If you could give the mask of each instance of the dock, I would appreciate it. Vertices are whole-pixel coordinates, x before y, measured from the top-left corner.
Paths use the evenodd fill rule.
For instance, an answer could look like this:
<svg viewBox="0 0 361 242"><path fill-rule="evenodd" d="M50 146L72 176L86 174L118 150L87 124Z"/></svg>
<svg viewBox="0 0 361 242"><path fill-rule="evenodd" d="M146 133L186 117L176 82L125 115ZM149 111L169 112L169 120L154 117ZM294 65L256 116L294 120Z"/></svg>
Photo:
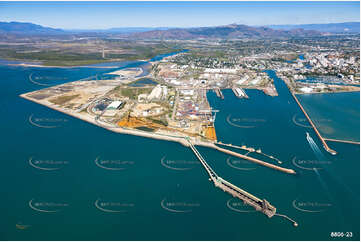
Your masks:
<svg viewBox="0 0 361 242"><path fill-rule="evenodd" d="M250 147L243 146L242 148L242 146L238 146L236 145L223 143L222 141L219 141L214 143L217 144L230 147L233 148L244 150L247 150L249 152L255 152L255 149Z"/></svg>
<svg viewBox="0 0 361 242"><path fill-rule="evenodd" d="M224 96L220 88L215 88L214 90L217 96L218 97L222 99L223 101L224 97Z"/></svg>
<svg viewBox="0 0 361 242"><path fill-rule="evenodd" d="M324 140L329 141L335 142L346 143L351 144L360 145L360 142L347 140L334 139L328 138L324 138Z"/></svg>
<svg viewBox="0 0 361 242"><path fill-rule="evenodd" d="M311 119L308 115L306 111L305 111L303 107L294 93L290 90L290 91L296 102L306 117L317 135L321 141L326 151L333 155L336 155L337 153L336 151L330 148L329 147L326 142L324 138L321 135Z"/></svg>
<svg viewBox="0 0 361 242"><path fill-rule="evenodd" d="M232 88L232 90L236 97L241 98L247 98L247 99L249 98L245 91L244 90L244 89L236 87L237 88Z"/></svg>
<svg viewBox="0 0 361 242"><path fill-rule="evenodd" d="M249 147L244 146L246 145L240 146L239 146L231 144L227 144L220 141L215 142L215 144L217 144L233 148L247 151L247 154L244 155L247 155L248 153L255 152L261 154L271 159L276 160L279 164L284 163L277 158L271 155L266 154L261 151L260 149L256 150L255 148Z"/></svg>
<svg viewBox="0 0 361 242"><path fill-rule="evenodd" d="M263 213L269 218L273 217L276 213L276 208L270 204L266 199L260 199L253 195L247 192L218 176L213 169L209 166L205 160L199 152L189 140L187 139L190 147L203 166L207 172L211 180L214 184L217 187L228 193L234 197L236 197L243 201L244 203L253 207L258 211Z"/></svg>
<svg viewBox="0 0 361 242"><path fill-rule="evenodd" d="M233 156L248 160L259 165L260 165L277 170L285 173L292 174L296 174L296 172L292 169L290 169L282 167L269 163L268 163L252 157L240 154L236 152L225 149L214 145L214 148L220 151Z"/></svg>
<svg viewBox="0 0 361 242"><path fill-rule="evenodd" d="M217 142L212 143L206 142L208 143L202 142L198 142L195 144L202 146L214 149L219 151L239 158L244 159L257 164L260 165L289 174L296 174L296 172L292 169L290 169L278 166L255 158L245 155L226 149L220 147L215 144L219 144L227 146L234 148L239 148L243 150L247 150L249 152L255 152L259 153L258 151L253 148L249 147L245 148L229 144L225 144L217 141ZM273 159L275 158L272 156L268 156L268 157ZM280 160L276 159L275 160L279 161Z"/></svg>

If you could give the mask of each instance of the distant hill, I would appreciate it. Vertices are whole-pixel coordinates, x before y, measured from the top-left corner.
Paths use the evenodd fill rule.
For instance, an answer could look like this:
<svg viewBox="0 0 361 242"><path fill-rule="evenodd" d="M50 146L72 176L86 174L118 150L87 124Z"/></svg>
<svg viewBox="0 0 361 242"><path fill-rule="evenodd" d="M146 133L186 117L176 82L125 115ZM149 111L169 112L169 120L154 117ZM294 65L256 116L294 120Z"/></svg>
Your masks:
<svg viewBox="0 0 361 242"><path fill-rule="evenodd" d="M47 35L60 34L64 34L65 32L64 30L58 29L53 28L45 27L31 23L15 22L0 22L0 34L20 34L29 35L27 34L36 35Z"/></svg>
<svg viewBox="0 0 361 242"><path fill-rule="evenodd" d="M169 27L117 27L119 28L100 29L91 29L93 30L85 29L77 29L65 30L66 32L79 33L91 33L89 32L96 33L100 33L119 34L128 34L133 33L150 31L155 30L165 30L172 29Z"/></svg>
<svg viewBox="0 0 361 242"><path fill-rule="evenodd" d="M263 38L296 37L302 37L319 36L323 34L322 32L331 32L326 29L322 31L317 31L317 28L313 29L303 29L296 25L283 25L283 27L279 26L279 30L275 27L256 27L234 24L222 26L208 27L182 28L154 27L131 27L115 28L99 30L65 30L47 27L31 23L15 22L0 22L0 34L11 34L34 35L65 35L81 33L92 34L124 34L132 38L145 39L187 39L210 38L232 39L243 38Z"/></svg>
<svg viewBox="0 0 361 242"><path fill-rule="evenodd" d="M112 28L104 30L104 32L115 33L129 33L144 32L156 30L167 30L171 28L167 27L121 27L119 28Z"/></svg>
<svg viewBox="0 0 361 242"><path fill-rule="evenodd" d="M185 28L180 28L164 30L157 30L149 31L138 33L131 34L130 37L136 38L155 39L185 39L208 38L266 38L285 37L308 36L319 36L323 34L317 31L309 30L298 29L286 30L277 30L267 27L254 27L243 25L232 24L230 25L211 27Z"/></svg>
<svg viewBox="0 0 361 242"><path fill-rule="evenodd" d="M337 33L360 33L360 22L347 22L343 23L338 23L318 24L313 24L293 25L270 25L266 27L268 27L279 30L289 30L293 29L300 28L307 30L312 30L324 32Z"/></svg>

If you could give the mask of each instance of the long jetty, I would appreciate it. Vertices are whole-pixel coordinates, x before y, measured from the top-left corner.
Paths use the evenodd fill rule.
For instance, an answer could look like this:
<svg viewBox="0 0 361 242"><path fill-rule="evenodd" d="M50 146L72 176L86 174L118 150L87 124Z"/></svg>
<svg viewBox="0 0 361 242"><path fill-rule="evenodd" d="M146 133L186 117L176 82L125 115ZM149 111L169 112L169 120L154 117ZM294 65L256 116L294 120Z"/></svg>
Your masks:
<svg viewBox="0 0 361 242"><path fill-rule="evenodd" d="M228 154L237 157L248 160L257 164L283 172L290 174L296 174L296 173L293 169L289 169L285 168L263 161L257 159L249 156L240 154L220 147L215 144L219 144L224 145L234 148L239 148L243 149L242 147L236 146L229 144L225 144L221 142L212 143L198 142L195 144L202 146L211 148ZM252 148L247 148L244 150L248 150L250 152L256 151Z"/></svg>
<svg viewBox="0 0 361 242"><path fill-rule="evenodd" d="M227 146L233 148L239 149L246 150L250 152L255 152L255 149L250 147L243 147L231 144L224 143L221 141L216 142L214 143L217 144Z"/></svg>
<svg viewBox="0 0 361 242"><path fill-rule="evenodd" d="M253 195L245 191L229 182L218 176L208 164L199 152L189 140L187 140L192 150L199 160L207 172L210 178L213 182L215 186L230 194L234 197L236 197L243 201L244 203L249 205L253 207L258 211L262 212L269 218L273 217L276 213L276 208L270 204L266 199L260 199Z"/></svg>
<svg viewBox="0 0 361 242"><path fill-rule="evenodd" d="M335 142L346 143L351 144L360 145L360 142L347 140L334 139L328 138L324 138L324 140L329 141Z"/></svg>
<svg viewBox="0 0 361 242"><path fill-rule="evenodd" d="M271 155L266 154L260 151L260 150L261 149L257 150L255 148L243 146L239 146L231 144L227 144L220 141L214 143L217 144L221 145L226 146L237 149L246 150L247 152L246 156L248 153L255 152L261 154L263 154L262 155L277 161L277 162L281 164L283 162L276 158Z"/></svg>
<svg viewBox="0 0 361 242"><path fill-rule="evenodd" d="M326 151L333 155L336 155L337 153L336 151L330 148L327 144L325 140L321 135L311 119L308 115L306 111L305 111L303 107L294 93L290 90L290 92L294 98L300 108L306 117L313 128L317 135L321 141Z"/></svg>
<svg viewBox="0 0 361 242"><path fill-rule="evenodd" d="M228 154L234 156L244 159L248 160L257 164L267 167L283 172L290 174L296 174L296 172L292 169L285 168L269 163L262 161L252 157L240 154L236 152L225 149L214 145L214 148L217 149L217 150Z"/></svg>

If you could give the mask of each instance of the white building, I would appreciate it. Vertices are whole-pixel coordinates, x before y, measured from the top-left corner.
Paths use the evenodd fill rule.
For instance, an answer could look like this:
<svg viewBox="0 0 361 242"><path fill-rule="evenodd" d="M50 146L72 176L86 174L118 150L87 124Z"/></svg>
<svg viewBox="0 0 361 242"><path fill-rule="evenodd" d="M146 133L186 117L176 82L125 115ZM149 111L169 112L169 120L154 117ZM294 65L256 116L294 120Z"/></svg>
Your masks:
<svg viewBox="0 0 361 242"><path fill-rule="evenodd" d="M150 94L147 96L147 100L150 101L154 99L156 99L158 100L166 98L168 93L168 90L166 86L163 86L159 84L155 87L154 87Z"/></svg>
<svg viewBox="0 0 361 242"><path fill-rule="evenodd" d="M121 106L123 102L121 101L114 101L108 105L107 108L108 110L112 110L117 109Z"/></svg>
<svg viewBox="0 0 361 242"><path fill-rule="evenodd" d="M194 96L192 95L194 95L194 90L192 89L183 89L185 90L181 90L180 93L184 95Z"/></svg>
<svg viewBox="0 0 361 242"><path fill-rule="evenodd" d="M160 99L162 94L162 89L160 84L157 85L157 86L153 88L151 92L148 96L147 98L149 101L155 99Z"/></svg>
<svg viewBox="0 0 361 242"><path fill-rule="evenodd" d="M304 87L300 88L301 91L305 93L310 93L314 90L312 88L308 87Z"/></svg>
<svg viewBox="0 0 361 242"><path fill-rule="evenodd" d="M261 81L261 77L257 76L251 83L252 85L256 85L257 84Z"/></svg>
<svg viewBox="0 0 361 242"><path fill-rule="evenodd" d="M237 84L242 85L247 79L248 81L249 76L247 75L246 74L243 78L238 81L237 80Z"/></svg>

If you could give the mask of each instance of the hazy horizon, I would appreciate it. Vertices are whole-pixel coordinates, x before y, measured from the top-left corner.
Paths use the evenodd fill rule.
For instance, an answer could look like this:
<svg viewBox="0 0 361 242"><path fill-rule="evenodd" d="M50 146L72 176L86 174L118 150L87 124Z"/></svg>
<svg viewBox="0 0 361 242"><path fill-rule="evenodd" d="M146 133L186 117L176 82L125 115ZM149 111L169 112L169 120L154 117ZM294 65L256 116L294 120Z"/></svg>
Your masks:
<svg viewBox="0 0 361 242"><path fill-rule="evenodd" d="M360 2L0 2L0 22L28 22L54 28L60 28L66 30L97 30L115 28L124 28L181 27L206 27L228 25L233 23L253 26L278 25L319 24L353 22L360 22Z"/></svg>

